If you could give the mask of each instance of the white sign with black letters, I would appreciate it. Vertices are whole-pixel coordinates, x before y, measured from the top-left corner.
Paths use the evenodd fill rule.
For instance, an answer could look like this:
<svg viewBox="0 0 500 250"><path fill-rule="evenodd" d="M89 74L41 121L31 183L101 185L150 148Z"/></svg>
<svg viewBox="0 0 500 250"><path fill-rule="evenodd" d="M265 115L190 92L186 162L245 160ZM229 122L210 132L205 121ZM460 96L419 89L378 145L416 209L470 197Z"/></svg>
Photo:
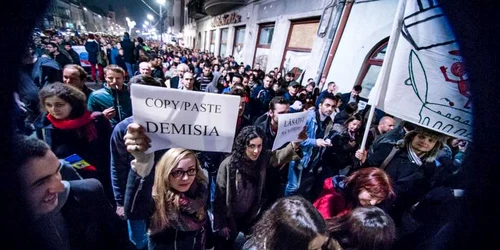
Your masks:
<svg viewBox="0 0 500 250"><path fill-rule="evenodd" d="M237 122L240 98L239 96L215 94L201 92L155 87L133 84L131 88L131 93L134 122L139 124L146 129L146 133L151 140L151 147L147 152L153 152L160 149L173 148L183 148L195 150L217 152L231 152L235 134L235 130Z"/></svg>
<svg viewBox="0 0 500 250"><path fill-rule="evenodd" d="M296 113L282 114L278 115L278 130L274 142L272 150L276 150L282 146L286 143L294 141L297 141L299 135L302 131L307 122L308 112L304 111L305 112Z"/></svg>

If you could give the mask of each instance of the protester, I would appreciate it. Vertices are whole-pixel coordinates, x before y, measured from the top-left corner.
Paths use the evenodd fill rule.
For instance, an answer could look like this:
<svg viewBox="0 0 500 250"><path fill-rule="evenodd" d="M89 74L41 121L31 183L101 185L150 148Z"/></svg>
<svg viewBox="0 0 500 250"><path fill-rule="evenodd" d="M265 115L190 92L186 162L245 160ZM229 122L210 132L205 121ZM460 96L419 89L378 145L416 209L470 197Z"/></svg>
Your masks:
<svg viewBox="0 0 500 250"><path fill-rule="evenodd" d="M242 129L235 141L232 154L221 163L217 176L217 185L214 206L214 230L218 230L218 234L222 237L219 242L218 249L232 249L232 245L239 232L248 233L249 228L256 218L264 202L266 171L267 167L276 167L291 161L294 158L299 156L295 153L300 150L298 142L293 142L281 150L272 151L269 149L263 149L263 142L264 136L262 131L258 128L254 126L249 126ZM304 131L299 139L304 139Z"/></svg>
<svg viewBox="0 0 500 250"><path fill-rule="evenodd" d="M367 158L367 154L366 150L357 150L356 157L366 166L376 166L386 171L393 181L396 194L398 197L391 209L390 215L398 224L403 212L419 201L432 187L439 186L440 183L436 182L438 173L442 173L436 167L435 159L443 146L443 136L439 133L423 128L419 127L405 135L404 141L400 142L395 146L388 144L383 146L376 152L372 154Z"/></svg>
<svg viewBox="0 0 500 250"><path fill-rule="evenodd" d="M62 54L57 45L58 44L53 43L49 43L47 46L47 50L49 51L50 55L51 58L53 59L59 64L60 68L64 68L66 65L71 63L71 60L63 54Z"/></svg>
<svg viewBox="0 0 500 250"><path fill-rule="evenodd" d="M92 81L93 81L97 83L96 72L96 67L97 67L99 75L99 79L102 83L104 80L104 76L103 67L98 62L98 55L100 51L100 47L99 43L95 40L95 38L94 34L88 34L88 39L85 44L85 48L88 53L88 61L90 62L91 66L91 71Z"/></svg>
<svg viewBox="0 0 500 250"><path fill-rule="evenodd" d="M131 163L131 170L128 178L125 199L125 214L128 219L141 220L149 220L149 249L204 249L205 229L205 222L208 217L205 206L208 197L207 178L203 172L197 159L192 151L178 148L173 148L167 151L156 165L153 176L151 172L153 168L154 158L153 154L143 153L150 147L149 139L145 134L145 130L137 124L130 124L125 139L125 144L129 153L133 154L135 159Z"/></svg>
<svg viewBox="0 0 500 250"><path fill-rule="evenodd" d="M59 158L66 159L79 158L88 163L88 167L84 164L80 167L79 172L83 177L90 177L97 178L104 186L107 193L110 191L109 165L110 157L108 148L111 131L111 126L108 120L99 112L91 112L86 109L86 98L83 92L69 85L61 83L55 83L42 88L39 94L41 105L47 115L39 120L36 124L39 130L39 137L45 141Z"/></svg>
<svg viewBox="0 0 500 250"><path fill-rule="evenodd" d="M85 70L80 66L73 64L69 64L64 67L63 72L63 82L72 86L78 89L84 93L86 97L86 100L88 100L89 96L94 91L90 89L85 85L87 74Z"/></svg>
<svg viewBox="0 0 500 250"><path fill-rule="evenodd" d="M257 224L252 228L252 234L243 247L244 250L257 250L262 249L285 250L293 249L298 250L320 249L331 250L337 249L335 244L329 239L324 220L310 202L299 196L293 196L279 199L269 210L267 210Z"/></svg>
<svg viewBox="0 0 500 250"><path fill-rule="evenodd" d="M395 198L395 195L390 178L384 171L374 167L359 169L347 177L343 175L337 175L326 179L323 185L323 189L319 197L314 203L314 205L325 219L333 217L338 217L350 212L353 209L359 206L374 206L386 200L391 200Z"/></svg>
<svg viewBox="0 0 500 250"><path fill-rule="evenodd" d="M151 68L151 64L148 62L142 62L140 63L139 64L139 73L142 75L146 75L151 76L151 72L152 72Z"/></svg>
<svg viewBox="0 0 500 250"><path fill-rule="evenodd" d="M350 93L341 94L343 95L341 96L342 102L342 106L338 107L341 111L345 108L348 103L352 103L353 102L358 103L359 101L359 94L360 94L362 90L362 86L360 85L355 85L352 89Z"/></svg>
<svg viewBox="0 0 500 250"><path fill-rule="evenodd" d="M285 196L291 196L296 194L301 184L301 180L305 179L307 175L313 173L319 160L320 152L319 148L331 146L330 142L324 140L325 136L329 134L333 126L330 116L336 104L336 98L332 95L325 95L320 102L319 109L309 111L306 123L307 133L308 138L301 143L301 149L304 154L300 161L294 161L289 164L288 180L285 192Z"/></svg>
<svg viewBox="0 0 500 250"><path fill-rule="evenodd" d="M124 32L123 39L120 43L121 47L123 50L123 55L126 67L127 73L128 71L128 76L131 77L134 75L134 71L136 60L134 43L130 40L130 36L128 32Z"/></svg>
<svg viewBox="0 0 500 250"><path fill-rule="evenodd" d="M89 97L88 102L88 109L91 111L97 111L102 112L104 116L109 119L113 127L114 126L124 119L132 115L130 95L128 88L124 83L125 77L125 71L121 68L115 65L111 65L105 68L106 82L103 88L93 92Z"/></svg>
<svg viewBox="0 0 500 250"><path fill-rule="evenodd" d="M72 45L71 43L67 42L63 44L65 49L71 57L73 64L75 64L79 66L81 66L80 58L77 52L73 50Z"/></svg>
<svg viewBox="0 0 500 250"><path fill-rule="evenodd" d="M116 226L117 218L103 191L103 187L97 180L93 179L62 181L60 171L63 165L47 144L36 138L24 136L16 136L12 142L15 149L12 156L12 166L15 166L17 174L22 177L20 185L23 195L17 198L24 200L30 214L34 219L34 224L30 225L33 231L44 238L49 244L46 249L74 249L78 250L97 249L124 249L128 246L124 235Z"/></svg>
<svg viewBox="0 0 500 250"><path fill-rule="evenodd" d="M337 87L335 82L329 82L327 86L327 89L323 91L320 93L318 98L315 104L316 108L317 107L319 106L319 102L324 95L329 94L335 95L337 93L338 87ZM308 92L312 92L314 88L314 83L312 86L308 84Z"/></svg>
<svg viewBox="0 0 500 250"><path fill-rule="evenodd" d="M288 90L283 96L285 97L290 104L292 104L297 100L297 96L296 96L299 91L300 85L298 82L294 81L293 81L288 84L290 85L286 85Z"/></svg>
<svg viewBox="0 0 500 250"><path fill-rule="evenodd" d="M350 213L343 216L326 220L327 229L330 237L336 240L340 245L340 249L375 250L373 249L388 250L392 249L392 245L396 240L396 229L393 221L382 209L371 206L366 207L359 207L350 212Z"/></svg>

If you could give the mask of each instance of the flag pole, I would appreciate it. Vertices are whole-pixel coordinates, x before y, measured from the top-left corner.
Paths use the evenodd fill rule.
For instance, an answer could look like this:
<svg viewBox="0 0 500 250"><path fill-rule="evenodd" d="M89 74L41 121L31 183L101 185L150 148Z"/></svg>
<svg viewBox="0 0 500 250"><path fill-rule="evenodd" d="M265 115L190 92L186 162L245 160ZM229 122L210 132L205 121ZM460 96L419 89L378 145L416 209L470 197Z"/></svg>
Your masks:
<svg viewBox="0 0 500 250"><path fill-rule="evenodd" d="M373 120L376 106L379 104L380 98L382 91L386 91L390 73L394 58L394 55L401 32L406 4L407 0L399 0L398 6L396 11L395 20L393 24L390 36L388 43L387 51L381 71L378 77L374 88L375 92L375 96L369 100L369 104L371 105L368 118L365 129L360 149L364 150L365 149L368 136L371 124Z"/></svg>

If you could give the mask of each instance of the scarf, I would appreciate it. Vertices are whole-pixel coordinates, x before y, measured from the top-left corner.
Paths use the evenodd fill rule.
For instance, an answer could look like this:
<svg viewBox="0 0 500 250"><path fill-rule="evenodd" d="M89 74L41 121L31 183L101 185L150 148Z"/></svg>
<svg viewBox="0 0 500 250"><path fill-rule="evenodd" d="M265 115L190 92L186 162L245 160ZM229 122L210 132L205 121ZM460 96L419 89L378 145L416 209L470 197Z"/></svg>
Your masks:
<svg viewBox="0 0 500 250"><path fill-rule="evenodd" d="M413 162L419 166L422 166L423 163L419 156L418 156L412 148L413 147L409 146L407 148L408 156L409 160Z"/></svg>
<svg viewBox="0 0 500 250"><path fill-rule="evenodd" d="M175 229L182 231L195 231L199 230L204 226L206 219L205 205L208 194L208 190L204 185L200 184L195 181L192 185L189 191L180 194L179 203L179 210L176 209L172 200L166 211L170 226Z"/></svg>
<svg viewBox="0 0 500 250"><path fill-rule="evenodd" d="M46 116L47 118L55 128L63 130L67 130L83 128L84 135L88 142L90 142L97 139L97 130L95 126L92 122L94 119L94 117L90 111L86 110L83 115L75 119L60 120L55 118L49 114Z"/></svg>

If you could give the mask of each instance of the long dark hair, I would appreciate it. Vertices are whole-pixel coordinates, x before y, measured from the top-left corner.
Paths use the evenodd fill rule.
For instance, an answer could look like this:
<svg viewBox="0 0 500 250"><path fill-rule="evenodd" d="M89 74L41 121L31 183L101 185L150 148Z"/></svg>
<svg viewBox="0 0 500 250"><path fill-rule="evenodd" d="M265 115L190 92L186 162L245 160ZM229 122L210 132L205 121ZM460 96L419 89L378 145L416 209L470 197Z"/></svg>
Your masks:
<svg viewBox="0 0 500 250"><path fill-rule="evenodd" d="M353 210L344 216L331 218L326 220L327 227L331 238L336 239L344 250L378 250L391 249L391 247L396 238L396 230L393 220L380 208L372 206L366 207L359 207Z"/></svg>
<svg viewBox="0 0 500 250"><path fill-rule="evenodd" d="M299 196L294 196L279 199L270 209L266 211L261 219L252 229L252 235L244 247L254 248L261 250L287 250L291 249L300 250L307 250L310 242L320 234L326 234L326 225L320 213L313 207L311 203L304 198Z"/></svg>
<svg viewBox="0 0 500 250"><path fill-rule="evenodd" d="M46 99L54 96L59 98L63 100L69 104L72 109L68 119L72 119L77 118L83 115L86 109L86 97L84 93L78 89L72 86L60 82L56 82L45 86L39 91L40 107L44 113L46 111L44 103Z"/></svg>
<svg viewBox="0 0 500 250"><path fill-rule="evenodd" d="M258 170L253 167L261 158L254 162L247 157L246 152L247 147L250 143L250 141L256 138L260 138L264 141L264 135L263 131L259 128L255 126L247 126L242 129L236 138L235 142L233 145L233 149L230 162L231 169L230 172L230 179L234 178L237 170L244 176L249 180L254 183L257 181Z"/></svg>

